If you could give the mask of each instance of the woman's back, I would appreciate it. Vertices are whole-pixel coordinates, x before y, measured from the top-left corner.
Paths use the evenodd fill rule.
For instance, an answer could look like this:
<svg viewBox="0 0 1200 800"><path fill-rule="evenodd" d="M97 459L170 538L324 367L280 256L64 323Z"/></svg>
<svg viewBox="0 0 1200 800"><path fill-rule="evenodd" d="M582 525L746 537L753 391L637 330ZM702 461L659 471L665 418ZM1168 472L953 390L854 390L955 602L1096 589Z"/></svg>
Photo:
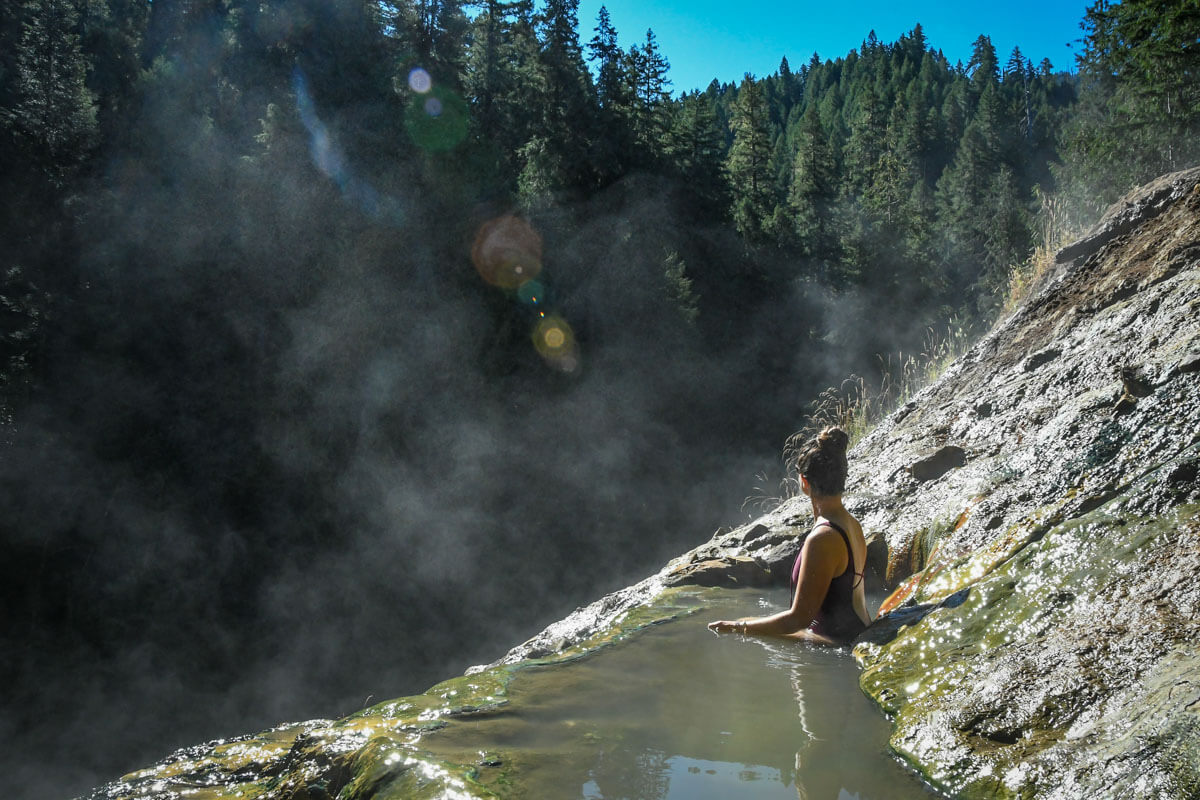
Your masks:
<svg viewBox="0 0 1200 800"><path fill-rule="evenodd" d="M854 638L870 624L862 581L866 558L866 546L860 523L843 507L842 500L848 469L846 453L849 436L839 428L827 428L800 453L797 459L800 489L811 499L816 525L804 540L792 571L792 604L788 610L766 617L735 621L719 620L709 624L713 630L780 635L838 645Z"/></svg>
<svg viewBox="0 0 1200 800"><path fill-rule="evenodd" d="M831 520L824 519L818 521L817 527L828 526L839 534L845 546L847 557L846 569L831 580L820 609L810 628L815 633L839 641L849 641L863 631L867 625L857 609L866 603L860 599L865 563L865 541L861 557L856 558L850 536L845 527ZM801 566L801 558L799 555L793 568L792 581L793 590L798 579ZM854 530L860 540L862 531ZM855 530L860 526L854 523ZM855 522L851 516L850 522Z"/></svg>

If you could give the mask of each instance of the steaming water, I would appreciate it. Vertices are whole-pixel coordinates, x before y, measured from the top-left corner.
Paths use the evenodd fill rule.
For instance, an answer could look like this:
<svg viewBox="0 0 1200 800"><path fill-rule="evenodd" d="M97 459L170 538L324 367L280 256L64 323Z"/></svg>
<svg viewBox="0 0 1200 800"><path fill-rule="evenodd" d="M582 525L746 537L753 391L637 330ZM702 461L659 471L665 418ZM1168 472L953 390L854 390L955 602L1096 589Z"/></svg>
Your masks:
<svg viewBox="0 0 1200 800"><path fill-rule="evenodd" d="M523 670L510 687L510 705L475 724L455 726L429 738L426 744L452 758L482 763L479 779L509 797L580 797L586 800L700 800L704 798L818 798L822 800L927 798L936 795L887 752L888 723L857 687L858 668L849 652L765 639L716 636L704 627L709 620L777 611L786 597L746 591L716 593L717 602L690 616L646 630L630 640L569 664Z"/></svg>

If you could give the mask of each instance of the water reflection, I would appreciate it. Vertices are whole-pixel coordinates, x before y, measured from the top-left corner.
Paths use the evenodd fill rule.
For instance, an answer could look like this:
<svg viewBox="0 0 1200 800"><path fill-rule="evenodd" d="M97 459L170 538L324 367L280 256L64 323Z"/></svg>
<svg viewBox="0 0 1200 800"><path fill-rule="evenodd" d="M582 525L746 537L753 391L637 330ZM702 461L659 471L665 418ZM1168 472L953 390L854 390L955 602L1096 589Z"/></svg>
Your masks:
<svg viewBox="0 0 1200 800"><path fill-rule="evenodd" d="M776 768L759 765L732 764L727 762L697 759L682 755L669 757L660 751L653 760L638 760L645 771L634 776L631 783L628 775L619 781L613 781L603 778L607 792L596 778L585 783L582 789L583 800L610 800L618 797L661 798L665 800L724 800L728 798L776 797L778 787L787 785L790 781ZM761 781L765 793L756 791L752 784ZM627 794L636 786L636 794Z"/></svg>
<svg viewBox="0 0 1200 800"><path fill-rule="evenodd" d="M860 754L861 744L857 739L864 699L858 687L858 669L847 650L820 650L810 647L797 647L789 643L765 642L771 652L767 665L788 669L799 722L799 734L795 743L795 786L800 800L823 800L827 798L861 797L863 765Z"/></svg>

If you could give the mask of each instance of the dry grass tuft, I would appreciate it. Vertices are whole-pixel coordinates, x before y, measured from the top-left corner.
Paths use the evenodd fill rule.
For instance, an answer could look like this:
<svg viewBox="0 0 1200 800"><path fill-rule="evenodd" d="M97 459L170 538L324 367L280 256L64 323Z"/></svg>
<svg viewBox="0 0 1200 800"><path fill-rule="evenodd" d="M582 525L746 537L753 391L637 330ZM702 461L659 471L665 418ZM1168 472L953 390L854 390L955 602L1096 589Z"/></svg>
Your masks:
<svg viewBox="0 0 1200 800"><path fill-rule="evenodd" d="M951 363L965 353L973 341L973 336L960 319L954 318L942 328L928 327L922 352L915 354L898 353L880 357L879 377L875 383L853 373L839 385L826 388L811 405L803 427L786 441L783 454L787 472L780 485L781 497L773 497L760 485L767 482L765 476L759 475L758 495L747 499L746 504L764 508L800 493L795 464L799 450L826 426L839 426L847 432L852 446L882 419L943 373ZM1027 261L1012 268L998 319L1005 317L1019 306L1038 283L1054 266L1056 252L1079 235L1078 224L1060 198L1038 192L1041 205L1039 216L1040 242Z"/></svg>
<svg viewBox="0 0 1200 800"><path fill-rule="evenodd" d="M1040 230L1040 241L1029 258L1022 264L1014 266L1010 271L1007 289L1000 311L1001 317L1006 316L1016 309L1029 295L1032 289L1055 265L1055 255L1063 246L1076 238L1079 233L1061 198L1037 192L1041 202L1041 209L1038 217Z"/></svg>

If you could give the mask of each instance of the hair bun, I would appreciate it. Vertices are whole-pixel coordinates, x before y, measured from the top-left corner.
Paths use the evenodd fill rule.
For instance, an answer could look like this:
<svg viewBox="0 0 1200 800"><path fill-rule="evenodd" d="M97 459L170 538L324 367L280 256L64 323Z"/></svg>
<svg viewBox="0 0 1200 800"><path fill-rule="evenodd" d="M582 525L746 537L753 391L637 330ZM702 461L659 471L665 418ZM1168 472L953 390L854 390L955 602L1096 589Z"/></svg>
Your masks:
<svg viewBox="0 0 1200 800"><path fill-rule="evenodd" d="M849 436L845 431L838 427L827 427L819 433L817 440L818 445L821 449L843 454L847 451L849 443Z"/></svg>

